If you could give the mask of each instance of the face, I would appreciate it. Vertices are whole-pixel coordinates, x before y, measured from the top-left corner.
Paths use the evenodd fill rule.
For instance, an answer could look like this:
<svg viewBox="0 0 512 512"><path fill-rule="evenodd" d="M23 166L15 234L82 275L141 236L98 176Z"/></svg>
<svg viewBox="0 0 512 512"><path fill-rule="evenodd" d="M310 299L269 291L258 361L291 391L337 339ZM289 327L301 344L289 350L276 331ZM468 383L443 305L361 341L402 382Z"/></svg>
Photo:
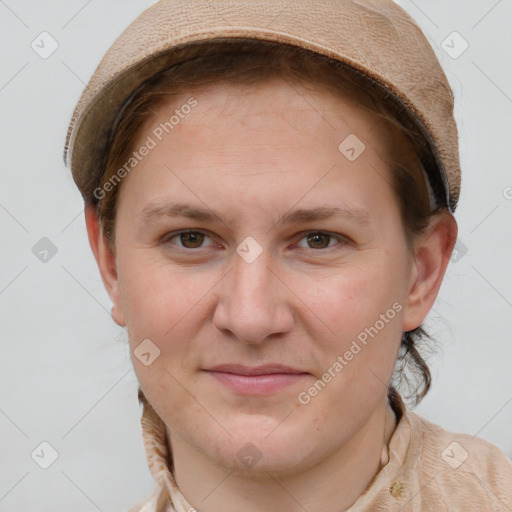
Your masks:
<svg viewBox="0 0 512 512"><path fill-rule="evenodd" d="M254 470L265 471L313 466L349 441L366 424L386 397L407 315L408 296L415 276L403 229L398 204L390 186L391 174L385 159L387 140L375 127L375 119L348 101L277 80L249 87L218 84L160 104L134 140L134 151L147 143L149 135L156 144L123 181L119 193L116 232L116 263L118 293L113 300L117 322L127 326L134 367L145 395L167 426L172 442L185 442L210 460L226 468L243 471L240 449L258 452L263 457ZM294 375L238 378L210 370L225 363L254 367L270 364L286 365L300 373ZM179 121L159 138L157 128L179 110ZM133 355L145 339L146 364ZM182 108L192 96L197 103L192 109Z"/></svg>

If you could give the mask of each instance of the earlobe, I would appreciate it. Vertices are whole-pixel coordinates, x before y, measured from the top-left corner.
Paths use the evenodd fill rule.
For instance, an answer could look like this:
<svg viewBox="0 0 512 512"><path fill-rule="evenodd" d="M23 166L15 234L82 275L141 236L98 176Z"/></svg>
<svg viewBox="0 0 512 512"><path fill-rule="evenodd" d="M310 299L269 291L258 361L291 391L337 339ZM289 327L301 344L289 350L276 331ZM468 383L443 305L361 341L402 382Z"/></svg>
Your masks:
<svg viewBox="0 0 512 512"><path fill-rule="evenodd" d="M443 210L433 217L424 234L420 235L415 244L414 261L412 268L411 282L407 299L403 322L403 331L409 331L419 327L426 317L433 305L440 289L456 240L458 228L455 219L450 212Z"/></svg>
<svg viewBox="0 0 512 512"><path fill-rule="evenodd" d="M121 304L115 255L109 247L101 229L96 208L91 205L86 205L84 211L87 231L90 245L98 266L104 286L112 302L112 318L119 326L125 326L126 324Z"/></svg>

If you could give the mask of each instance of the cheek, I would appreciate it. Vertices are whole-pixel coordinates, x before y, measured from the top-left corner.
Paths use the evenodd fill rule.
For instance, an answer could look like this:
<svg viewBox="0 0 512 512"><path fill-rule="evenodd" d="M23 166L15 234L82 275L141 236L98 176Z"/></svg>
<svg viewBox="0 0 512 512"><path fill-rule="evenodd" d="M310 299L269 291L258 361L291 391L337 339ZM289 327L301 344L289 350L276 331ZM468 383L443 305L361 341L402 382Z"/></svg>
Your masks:
<svg viewBox="0 0 512 512"><path fill-rule="evenodd" d="M366 404L370 410L385 391L393 373L402 333L402 312L404 308L405 253L380 251L374 251L347 269L338 269L330 275L318 280L310 293L306 294L307 303L329 328L310 334L321 354L322 373L315 376L320 380L328 383L320 399L314 399L320 415L322 404L328 403L341 413L347 410L354 411Z"/></svg>
<svg viewBox="0 0 512 512"><path fill-rule="evenodd" d="M367 258L366 262L362 261L345 269L337 269L321 277L304 276L300 279L303 301L318 318L318 323L323 324L326 332L333 338L344 340L355 337L363 330L373 324L396 303L403 304L404 298L404 273L397 267L381 258Z"/></svg>
<svg viewBox="0 0 512 512"><path fill-rule="evenodd" d="M124 252L120 257L118 263L118 275L122 303L126 318L128 330L137 336L152 337L161 341L169 336L172 331L182 330L184 325L190 326L198 315L205 292L213 287L215 282L215 276L209 271L193 272L188 269L180 269L161 258L155 259L151 254L155 249L144 250L132 249Z"/></svg>
<svg viewBox="0 0 512 512"><path fill-rule="evenodd" d="M118 273L122 304L125 315L133 366L139 382L148 400L162 417L173 418L172 425L177 424L180 420L173 411L182 411L188 408L194 409L197 405L180 383L187 383L187 389L193 385L196 349L196 342L199 338L198 334L204 323L208 296L204 293L213 287L216 279L208 272L199 273L187 271L179 271L174 267L150 257L150 251L133 249L124 251L118 261ZM158 356L147 365L137 356L142 342L149 339L159 350L150 354L152 359L157 352ZM200 414L201 410L197 409L194 413Z"/></svg>
<svg viewBox="0 0 512 512"><path fill-rule="evenodd" d="M305 296L305 301L323 322L316 320L319 330L310 334L317 348L315 352L321 354L321 369L308 388L304 389L301 398L314 417L318 417L321 424L330 415L340 415L356 429L387 391L387 384L392 376L401 339L401 322L403 307L400 288L403 279L401 270L391 268L385 258L372 258L367 263L351 267L350 271L338 271L318 281L304 278L303 282L316 283ZM347 410L352 412L347 417Z"/></svg>

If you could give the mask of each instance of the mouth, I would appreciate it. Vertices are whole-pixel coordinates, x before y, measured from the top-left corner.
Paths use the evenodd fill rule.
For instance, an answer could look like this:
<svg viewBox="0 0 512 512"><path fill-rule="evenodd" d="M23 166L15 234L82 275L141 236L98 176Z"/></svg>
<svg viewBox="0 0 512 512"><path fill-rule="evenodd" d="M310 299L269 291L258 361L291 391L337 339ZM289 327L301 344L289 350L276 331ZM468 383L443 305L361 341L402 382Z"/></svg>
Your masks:
<svg viewBox="0 0 512 512"><path fill-rule="evenodd" d="M303 374L307 372L287 366L279 364L269 364L253 367L237 364L221 364L208 369L208 371L212 371L225 373L229 373L237 375L254 376L277 374Z"/></svg>
<svg viewBox="0 0 512 512"><path fill-rule="evenodd" d="M216 366L206 370L215 380L232 391L238 394L249 395L268 395L273 393L298 382L310 374L301 370L278 364L271 364L255 367L251 367L235 364L225 364Z"/></svg>

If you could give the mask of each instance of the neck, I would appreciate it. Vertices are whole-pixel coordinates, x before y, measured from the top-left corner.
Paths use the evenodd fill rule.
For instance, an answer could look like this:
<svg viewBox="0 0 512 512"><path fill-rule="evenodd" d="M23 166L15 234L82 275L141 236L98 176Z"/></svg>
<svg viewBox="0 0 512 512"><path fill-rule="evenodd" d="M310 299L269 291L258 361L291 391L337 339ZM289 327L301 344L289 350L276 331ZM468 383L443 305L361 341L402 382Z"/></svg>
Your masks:
<svg viewBox="0 0 512 512"><path fill-rule="evenodd" d="M365 426L359 432L320 463L299 472L282 476L268 472L268 478L255 480L235 473L215 464L200 452L167 429L168 438L172 447L174 466L174 476L181 493L193 508L206 512L231 512L243 510L247 512L276 512L284 509L291 512L330 510L343 511L348 510L369 485L383 464L387 463L387 446L396 426L396 416L387 400L376 409Z"/></svg>

